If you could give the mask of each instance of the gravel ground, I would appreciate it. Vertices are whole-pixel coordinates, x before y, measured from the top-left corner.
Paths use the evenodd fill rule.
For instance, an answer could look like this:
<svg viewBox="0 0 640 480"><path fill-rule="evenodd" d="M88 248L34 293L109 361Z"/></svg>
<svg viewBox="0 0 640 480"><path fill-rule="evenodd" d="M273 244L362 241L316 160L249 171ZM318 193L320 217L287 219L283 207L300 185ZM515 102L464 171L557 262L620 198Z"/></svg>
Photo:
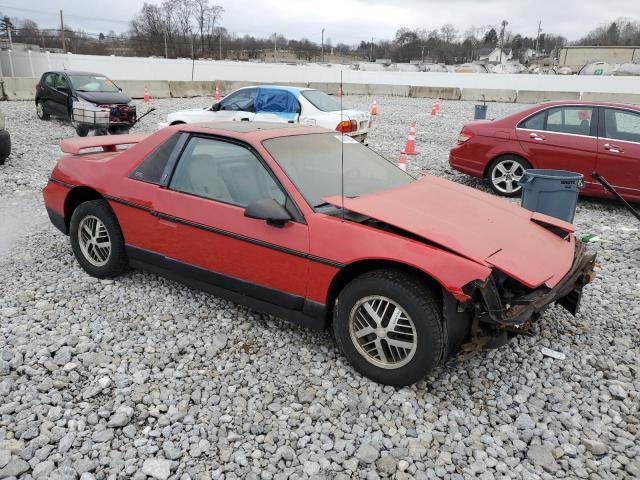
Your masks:
<svg viewBox="0 0 640 480"><path fill-rule="evenodd" d="M599 235L589 248L598 252L601 265L596 283L586 288L580 315L573 317L557 306L550 309L531 337L522 337L497 350L455 359L419 384L398 390L378 385L351 370L327 333L311 332L158 277L134 271L114 281L100 281L87 276L76 263L67 240L48 223L39 192L59 154L58 141L74 133L65 123L37 121L32 102L4 102L1 107L7 116L15 151L0 173L0 478L78 479L345 478L615 479L640 477L639 406L640 231L630 216L616 202L581 199L576 218L577 231ZM449 171L446 158L464 120L472 118L473 102L443 102L442 115L432 120L429 100L377 97L380 112L370 136L370 145L394 160L403 148L410 121L418 120L417 155L410 165L410 171L424 170L487 190L482 183ZM157 109L138 129L150 129L171 110L205 105L209 99L154 100ZM518 110L521 105L489 104L490 118ZM367 109L373 98L346 97L345 103ZM567 357L559 360L542 355L542 346L562 352Z"/></svg>

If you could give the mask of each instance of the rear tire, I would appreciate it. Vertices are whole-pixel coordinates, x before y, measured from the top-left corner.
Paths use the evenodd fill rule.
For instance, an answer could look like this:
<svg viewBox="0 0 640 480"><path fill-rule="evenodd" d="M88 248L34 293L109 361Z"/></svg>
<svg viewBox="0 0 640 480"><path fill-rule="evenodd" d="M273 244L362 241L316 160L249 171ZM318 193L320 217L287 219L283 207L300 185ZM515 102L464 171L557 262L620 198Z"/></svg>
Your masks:
<svg viewBox="0 0 640 480"><path fill-rule="evenodd" d="M70 240L74 254L79 264L89 275L99 278L112 278L125 272L128 267L128 259L125 252L123 236L116 217L105 200L95 200L81 203L73 212L70 224Z"/></svg>
<svg viewBox="0 0 640 480"><path fill-rule="evenodd" d="M114 135L125 135L130 133L130 129L126 127L122 126L110 126L108 129L109 134Z"/></svg>
<svg viewBox="0 0 640 480"><path fill-rule="evenodd" d="M521 186L517 183L524 173L524 170L532 168L528 161L516 155L503 155L493 160L489 166L487 173L487 179L492 190L499 195L509 197L520 195L521 191Z"/></svg>
<svg viewBox="0 0 640 480"><path fill-rule="evenodd" d="M417 277L395 270L378 270L363 274L350 282L339 294L334 310L333 329L337 345L356 371L379 383L398 387L412 384L423 378L444 360L446 342L444 333L441 303L435 294Z"/></svg>
<svg viewBox="0 0 640 480"><path fill-rule="evenodd" d="M84 125L76 125L75 129L78 136L82 137L86 137L88 134L90 130L88 126Z"/></svg>

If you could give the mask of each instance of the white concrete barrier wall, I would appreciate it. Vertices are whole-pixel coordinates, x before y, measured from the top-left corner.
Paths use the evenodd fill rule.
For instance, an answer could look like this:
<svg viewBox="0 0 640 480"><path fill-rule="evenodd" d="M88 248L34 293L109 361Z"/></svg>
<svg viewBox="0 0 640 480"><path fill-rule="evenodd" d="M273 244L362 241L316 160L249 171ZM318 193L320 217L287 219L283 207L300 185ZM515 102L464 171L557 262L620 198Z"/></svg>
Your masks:
<svg viewBox="0 0 640 480"><path fill-rule="evenodd" d="M127 80L160 80L177 81L196 80L205 81L217 80L271 83L339 83L341 70L343 83L358 84L440 87L444 88L506 90L552 92L580 92L630 94L640 94L640 79L636 77L535 75L467 74L424 72L388 72L351 70L348 66L334 65L330 66L267 64L243 62L197 60L126 57L2 51L0 55L0 75L7 77L38 77L46 70L69 69L100 72L114 79Z"/></svg>

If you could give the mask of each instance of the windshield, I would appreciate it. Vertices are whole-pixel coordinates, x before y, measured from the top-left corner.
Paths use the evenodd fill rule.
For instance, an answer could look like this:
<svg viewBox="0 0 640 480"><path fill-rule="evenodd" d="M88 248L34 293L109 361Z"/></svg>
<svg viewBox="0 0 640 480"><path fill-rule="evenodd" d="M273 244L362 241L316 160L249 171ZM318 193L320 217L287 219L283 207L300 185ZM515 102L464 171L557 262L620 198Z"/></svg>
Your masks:
<svg viewBox="0 0 640 480"><path fill-rule="evenodd" d="M323 92L318 90L302 90L301 93L304 97L318 109L321 111L327 112L340 111L341 109L340 103L330 96ZM343 106L343 110L347 108Z"/></svg>
<svg viewBox="0 0 640 480"><path fill-rule="evenodd" d="M111 80L104 76L84 75L70 75L69 77L75 90L82 92L118 92L119 90L117 86Z"/></svg>
<svg viewBox="0 0 640 480"><path fill-rule="evenodd" d="M334 133L322 133L316 134L291 136L270 139L263 142L264 146L282 168L310 205L314 208L332 208L324 202L323 198L341 194L341 147L344 141L344 194L348 197L354 197L404 185L411 183L415 179L378 154L350 137Z"/></svg>

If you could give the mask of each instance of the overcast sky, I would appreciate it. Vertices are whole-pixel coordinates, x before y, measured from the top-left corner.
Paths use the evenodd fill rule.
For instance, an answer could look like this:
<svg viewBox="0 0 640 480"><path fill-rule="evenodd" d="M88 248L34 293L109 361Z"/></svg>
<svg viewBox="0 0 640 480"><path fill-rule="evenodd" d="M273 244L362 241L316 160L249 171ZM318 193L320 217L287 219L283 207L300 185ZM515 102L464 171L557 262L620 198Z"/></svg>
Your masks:
<svg viewBox="0 0 640 480"><path fill-rule="evenodd" d="M536 35L537 23L541 19L544 32L561 34L574 41L600 24L624 17L640 20L639 0L357 0L216 0L224 9L223 24L228 31L241 35L266 36L276 32L290 38L305 37L320 43L320 29L325 28L325 39L330 37L334 44L338 42L353 44L363 39L391 39L399 27L434 29L446 23L453 23L462 33L471 25L498 25L503 18L509 21L509 30L530 36ZM56 27L59 23L58 10L63 9L66 24L92 33L127 30L129 20L142 8L143 0L0 0L0 12L11 17L32 18L42 27ZM160 0L147 0L151 3L160 3Z"/></svg>

